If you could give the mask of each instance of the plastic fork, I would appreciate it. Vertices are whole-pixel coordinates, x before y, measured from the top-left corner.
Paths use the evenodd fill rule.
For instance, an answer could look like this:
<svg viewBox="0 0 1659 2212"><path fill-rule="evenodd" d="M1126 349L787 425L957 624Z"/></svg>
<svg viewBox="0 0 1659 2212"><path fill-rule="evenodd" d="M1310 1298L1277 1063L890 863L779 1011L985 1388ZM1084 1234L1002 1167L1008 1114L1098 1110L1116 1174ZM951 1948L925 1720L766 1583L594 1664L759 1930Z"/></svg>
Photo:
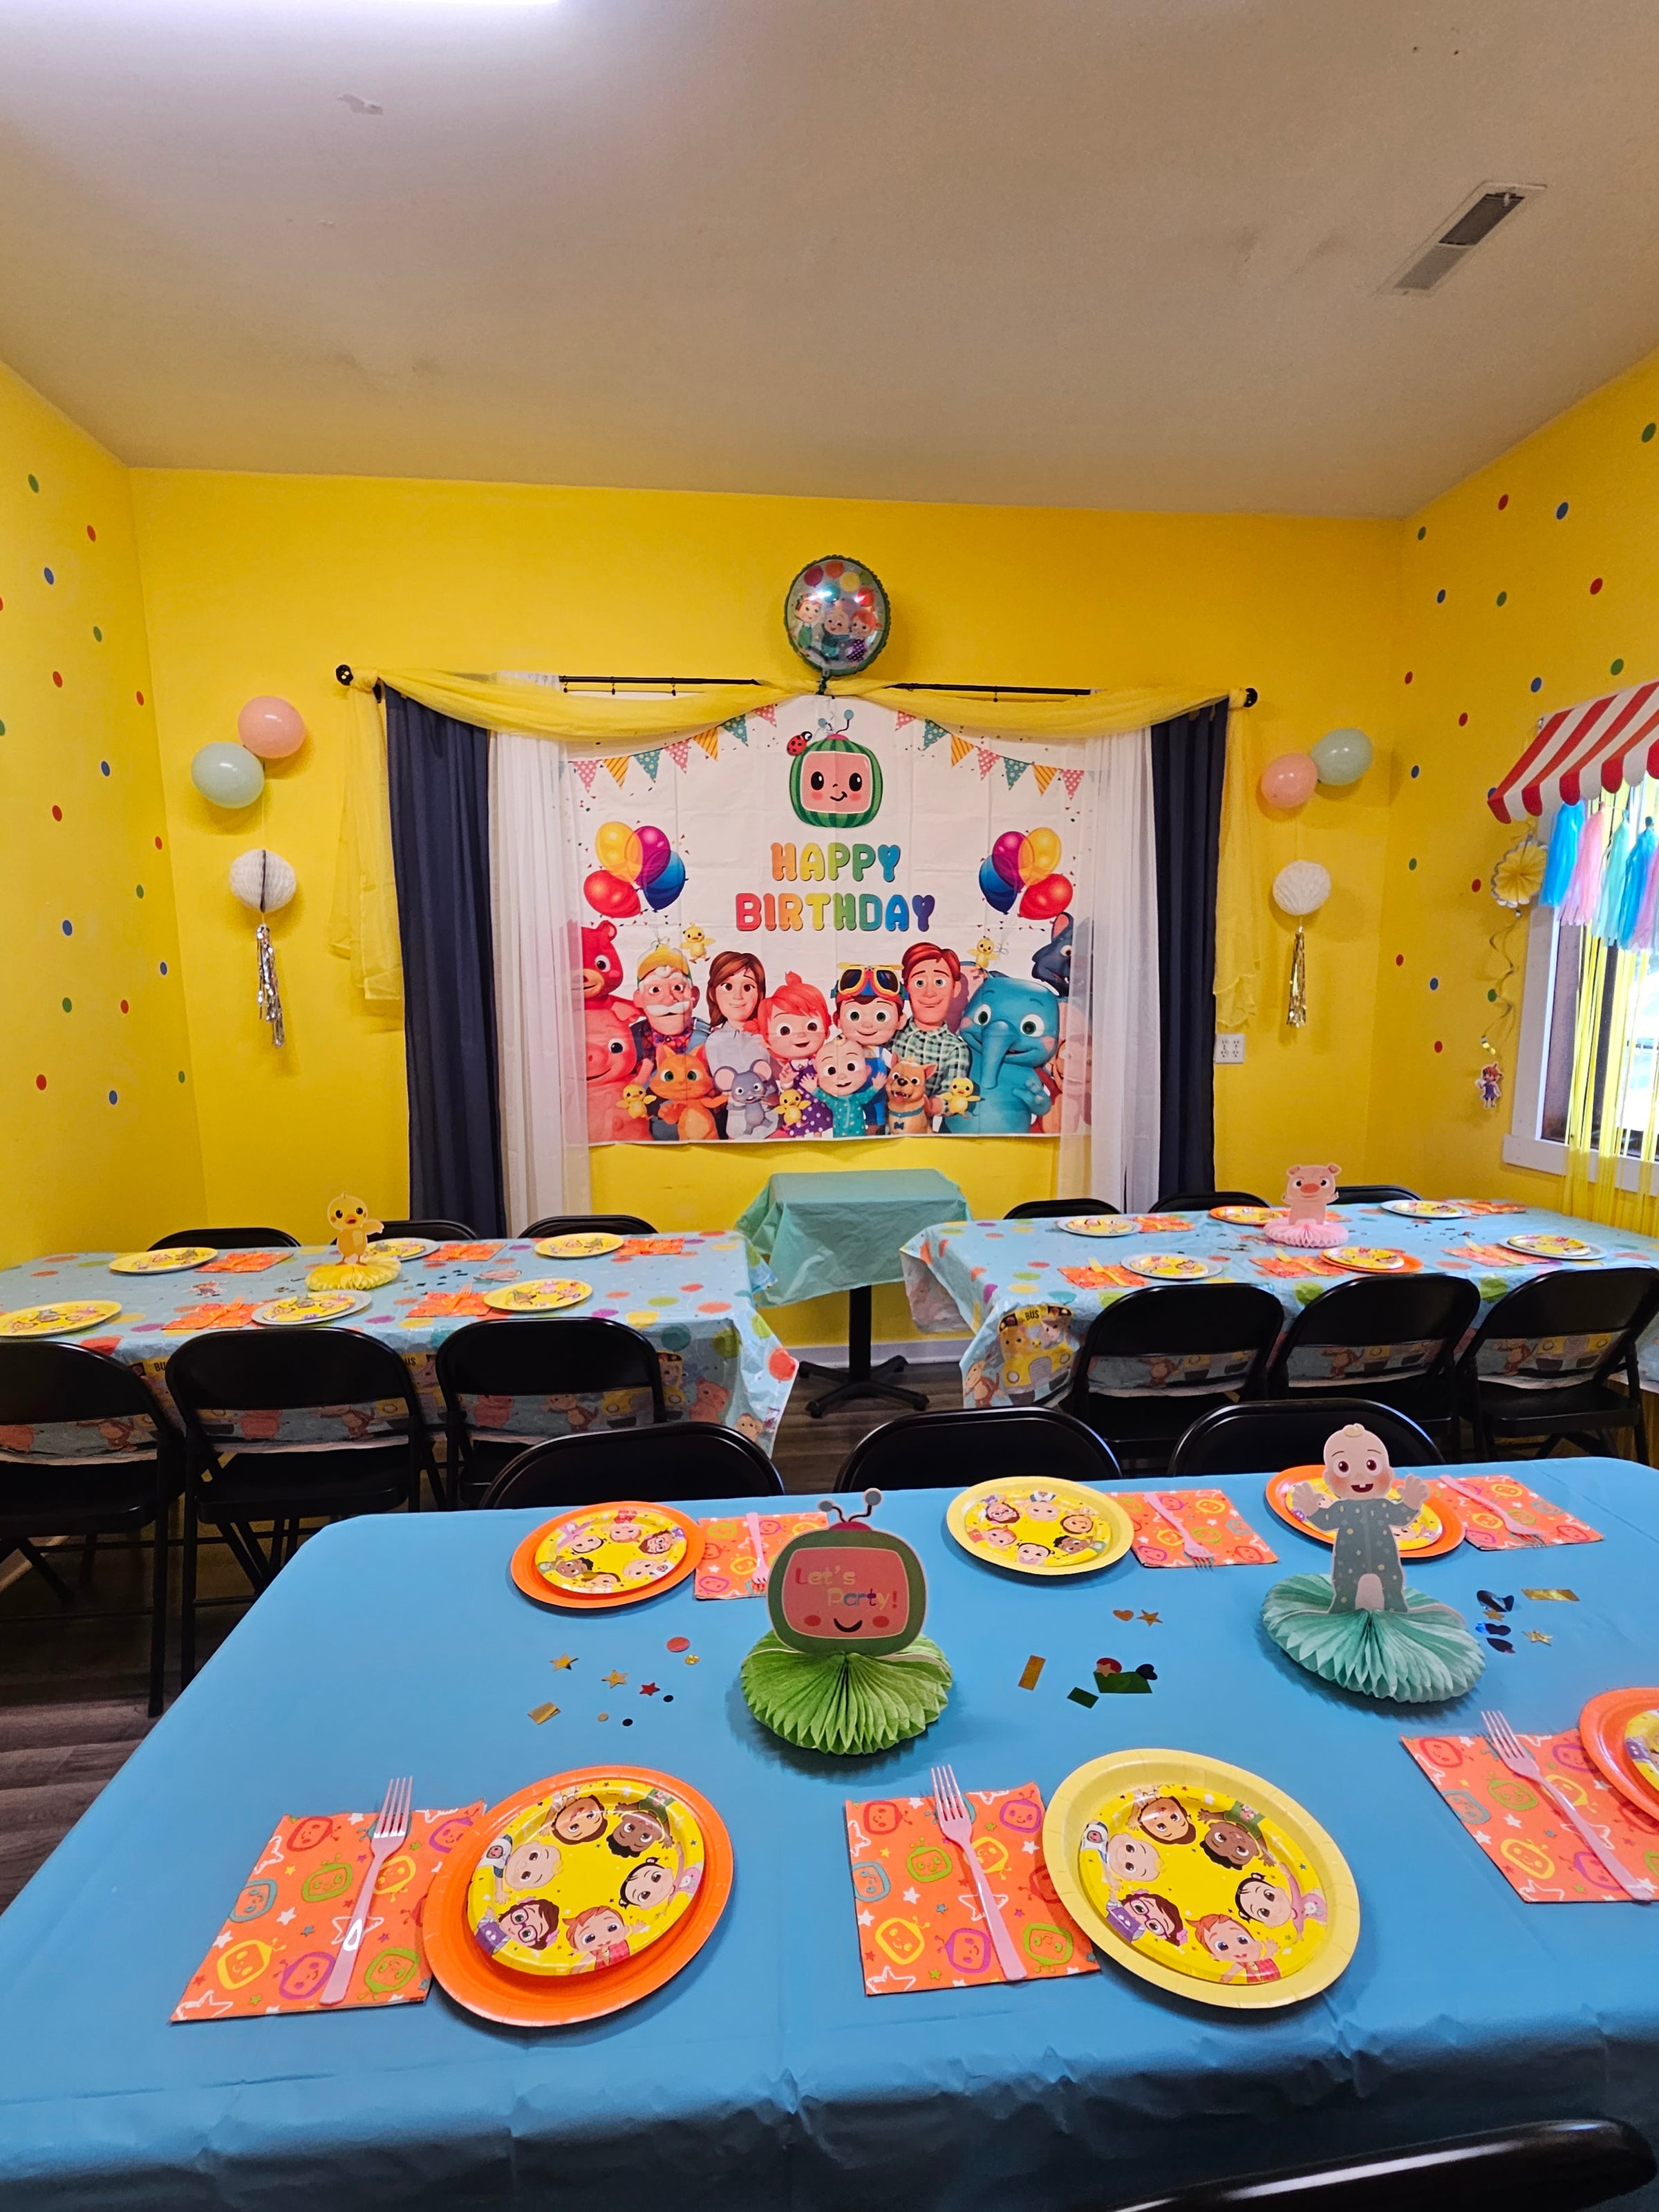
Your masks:
<svg viewBox="0 0 1659 2212"><path fill-rule="evenodd" d="M410 1820L412 1777L392 1778L371 1835L370 1863L359 1888L352 1916L343 1937L334 1965L319 2000L324 2007L339 2003L348 1996L377 1878L386 1858L407 1840Z"/></svg>
<svg viewBox="0 0 1659 2212"><path fill-rule="evenodd" d="M1561 1790L1544 1776L1534 1756L1523 1746L1502 1711L1488 1711L1481 1712L1482 1723L1493 1752L1510 1771L1540 1789L1577 1832L1608 1874L1635 1901L1648 1904L1655 1902L1655 1887L1649 1879L1632 1874Z"/></svg>
<svg viewBox="0 0 1659 2212"><path fill-rule="evenodd" d="M769 1565L766 1553L760 1515L751 1512L744 1516L746 1530L750 1537L755 1564L749 1577L750 1592L757 1595L765 1594L769 1577Z"/></svg>
<svg viewBox="0 0 1659 2212"><path fill-rule="evenodd" d="M942 1833L959 1849L975 1884L982 1913L1005 1979L1014 1983L1028 1977L972 1844L972 1814L962 1796L952 1768L946 1765L932 1769L932 1787L937 1820Z"/></svg>
<svg viewBox="0 0 1659 2212"><path fill-rule="evenodd" d="M1468 1485L1442 1474L1433 1476L1433 1481L1473 1504L1497 1515L1508 1532L1526 1545L1534 1547L1542 1547L1545 1540L1536 1530L1513 1518L1503 1507Z"/></svg>
<svg viewBox="0 0 1659 2212"><path fill-rule="evenodd" d="M1169 1493L1153 1492L1146 1493L1154 1509L1171 1522L1181 1535L1184 1555L1194 1566L1199 1568L1213 1568L1217 1563L1214 1553L1187 1532L1181 1520L1178 1510Z"/></svg>

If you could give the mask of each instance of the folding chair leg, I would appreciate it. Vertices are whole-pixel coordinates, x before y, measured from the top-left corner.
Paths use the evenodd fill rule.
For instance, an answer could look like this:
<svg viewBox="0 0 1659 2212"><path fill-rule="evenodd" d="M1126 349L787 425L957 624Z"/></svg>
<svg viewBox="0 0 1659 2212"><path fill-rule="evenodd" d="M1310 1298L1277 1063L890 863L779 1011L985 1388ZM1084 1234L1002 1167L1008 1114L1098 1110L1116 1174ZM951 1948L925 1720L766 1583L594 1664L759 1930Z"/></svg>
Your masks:
<svg viewBox="0 0 1659 2212"><path fill-rule="evenodd" d="M83 1540L81 1574L82 1584L89 1582L94 1571L98 1546L98 1533L94 1531L88 1534Z"/></svg>
<svg viewBox="0 0 1659 2212"><path fill-rule="evenodd" d="M194 1492L187 1492L185 1502L181 1587L179 1680L181 1691L190 1684L195 1670L196 1595L199 1523Z"/></svg>
<svg viewBox="0 0 1659 2212"><path fill-rule="evenodd" d="M72 1606L75 1602L74 1595L34 1545L26 1539L19 1538L16 1541L16 1548L46 1583L65 1607Z"/></svg>
<svg viewBox="0 0 1659 2212"><path fill-rule="evenodd" d="M149 1693L148 1711L152 1718L160 1715L163 1708L165 1692L167 1606L168 1588L170 1501L164 1495L159 1498L153 1533Z"/></svg>

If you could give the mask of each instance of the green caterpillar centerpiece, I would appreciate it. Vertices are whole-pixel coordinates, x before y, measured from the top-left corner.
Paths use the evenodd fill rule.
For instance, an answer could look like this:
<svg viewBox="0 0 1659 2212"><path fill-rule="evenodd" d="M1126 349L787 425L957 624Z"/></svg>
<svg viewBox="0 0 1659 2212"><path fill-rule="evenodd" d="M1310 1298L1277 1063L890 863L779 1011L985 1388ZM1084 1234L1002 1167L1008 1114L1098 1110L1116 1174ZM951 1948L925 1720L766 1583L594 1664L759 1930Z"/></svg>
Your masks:
<svg viewBox="0 0 1659 2212"><path fill-rule="evenodd" d="M921 1633L927 1595L920 1558L904 1539L870 1527L866 1517L882 1500L879 1490L866 1491L865 1513L848 1519L833 1500L821 1500L820 1510L837 1515L833 1525L799 1535L785 1547L770 1568L766 1595L771 1626L742 1663L741 1686L750 1711L763 1725L793 1745L842 1755L866 1756L920 1735L945 1706L953 1676L939 1647Z"/></svg>
<svg viewBox="0 0 1659 2212"><path fill-rule="evenodd" d="M1301 1519L1330 1532L1334 1540L1331 1575L1293 1575L1273 1586L1264 1601L1261 1619L1267 1633L1297 1664L1343 1688L1399 1703L1431 1703L1462 1695L1484 1671L1484 1655L1457 1611L1406 1585L1396 1531L1408 1526L1429 1486L1419 1477L1395 1474L1386 1447L1376 1435L1356 1423L1329 1436L1324 1446L1324 1474L1331 1501L1322 1504L1312 1485L1299 1486L1291 1494L1292 1509Z"/></svg>

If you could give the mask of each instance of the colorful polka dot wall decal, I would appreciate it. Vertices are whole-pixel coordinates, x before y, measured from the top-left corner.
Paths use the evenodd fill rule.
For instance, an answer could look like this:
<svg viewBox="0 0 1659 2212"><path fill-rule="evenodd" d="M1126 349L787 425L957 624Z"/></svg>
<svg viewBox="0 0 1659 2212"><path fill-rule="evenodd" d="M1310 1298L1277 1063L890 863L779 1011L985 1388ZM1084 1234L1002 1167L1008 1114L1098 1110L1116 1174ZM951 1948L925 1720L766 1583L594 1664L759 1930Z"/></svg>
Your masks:
<svg viewBox="0 0 1659 2212"><path fill-rule="evenodd" d="M107 1101L112 1106L118 1103L118 1093L112 1088L107 1093Z"/></svg>
<svg viewBox="0 0 1659 2212"><path fill-rule="evenodd" d="M1536 676L1530 680L1529 687L1530 692L1536 693L1541 690L1543 683L1542 677Z"/></svg>
<svg viewBox="0 0 1659 2212"><path fill-rule="evenodd" d="M1468 714L1465 711L1460 713L1458 716L1458 726L1462 727L1467 726L1468 720Z"/></svg>
<svg viewBox="0 0 1659 2212"><path fill-rule="evenodd" d="M1395 963L1397 967L1403 967L1405 961L1405 957L1403 953L1396 953L1395 957Z"/></svg>
<svg viewBox="0 0 1659 2212"><path fill-rule="evenodd" d="M119 1011L125 1015L130 1012L130 1005L128 1000L123 999L119 1001Z"/></svg>
<svg viewBox="0 0 1659 2212"><path fill-rule="evenodd" d="M1489 1003L1496 1003L1498 997L1498 993L1495 988L1488 989L1486 995Z"/></svg>
<svg viewBox="0 0 1659 2212"><path fill-rule="evenodd" d="M1413 681L1413 672L1408 671L1405 672L1404 680L1405 684L1408 685Z"/></svg>
<svg viewBox="0 0 1659 2212"><path fill-rule="evenodd" d="M96 531L94 526L88 524L86 527L86 533L89 541L96 542Z"/></svg>
<svg viewBox="0 0 1659 2212"><path fill-rule="evenodd" d="M1417 780L1420 775L1421 771L1419 765L1415 764L1411 768L1410 774L1412 780Z"/></svg>
<svg viewBox="0 0 1659 2212"><path fill-rule="evenodd" d="M159 851L163 849L163 840L159 835L154 837L154 843L155 849Z"/></svg>
<svg viewBox="0 0 1659 2212"><path fill-rule="evenodd" d="M166 961L161 961L159 964L159 973L164 977L169 974L168 964Z"/></svg>
<svg viewBox="0 0 1659 2212"><path fill-rule="evenodd" d="M1555 518L1559 520L1565 518L1569 511L1569 502L1562 501L1555 509Z"/></svg>
<svg viewBox="0 0 1659 2212"><path fill-rule="evenodd" d="M101 628L97 625L93 625L93 634L95 641L103 642L103 633Z"/></svg>
<svg viewBox="0 0 1659 2212"><path fill-rule="evenodd" d="M38 494L40 488L39 479L31 472L27 477L27 481L31 491Z"/></svg>
<svg viewBox="0 0 1659 2212"><path fill-rule="evenodd" d="M1438 987L1438 977L1430 977L1428 983L1428 987L1431 992L1437 992Z"/></svg>
<svg viewBox="0 0 1659 2212"><path fill-rule="evenodd" d="M1436 604L1440 605L1444 603L1446 597L1446 592L1443 586L1436 592Z"/></svg>
<svg viewBox="0 0 1659 2212"><path fill-rule="evenodd" d="M36 1075L35 1084L38 1090L44 1091L47 1085L47 1079L44 1073Z"/></svg>
<svg viewBox="0 0 1659 2212"><path fill-rule="evenodd" d="M45 567L42 571L46 581L49 586L55 585L55 575L53 570L49 567Z"/></svg>
<svg viewBox="0 0 1659 2212"><path fill-rule="evenodd" d="M1408 870L1414 872L1419 865L1416 857L1408 858Z"/></svg>
<svg viewBox="0 0 1659 2212"><path fill-rule="evenodd" d="M1640 434L1642 442L1650 442L1654 438L1656 428L1659 428L1654 422L1649 422L1644 428Z"/></svg>
<svg viewBox="0 0 1659 2212"><path fill-rule="evenodd" d="M1598 595L1603 588L1603 579L1598 576L1591 580L1589 588L1590 595Z"/></svg>
<svg viewBox="0 0 1659 2212"><path fill-rule="evenodd" d="M1441 1053L1443 1048L1442 1041L1435 1040L1433 1048L1437 1054Z"/></svg>
<svg viewBox="0 0 1659 2212"><path fill-rule="evenodd" d="M1506 591L1500 591L1498 594L1496 599L1496 605L1500 607L1504 606L1507 601L1508 594Z"/></svg>
<svg viewBox="0 0 1659 2212"><path fill-rule="evenodd" d="M107 760L100 760L100 774L106 778L109 778L112 774L111 765Z"/></svg>
<svg viewBox="0 0 1659 2212"><path fill-rule="evenodd" d="M1510 495L1506 493L1499 495L1497 503L1499 512L1506 509L1509 503Z"/></svg>
<svg viewBox="0 0 1659 2212"><path fill-rule="evenodd" d="M1419 541L1422 541L1426 537L1426 526L1420 526L1418 529L1416 535Z"/></svg>
<svg viewBox="0 0 1659 2212"><path fill-rule="evenodd" d="M136 886L136 896L141 900L145 896L144 886L140 884Z"/></svg>
<svg viewBox="0 0 1659 2212"><path fill-rule="evenodd" d="M65 937L73 936L73 922L68 919L64 919L61 925L62 933Z"/></svg>
<svg viewBox="0 0 1659 2212"><path fill-rule="evenodd" d="M66 1013L72 1012L72 1000L68 997L64 997L61 1002L63 1011Z"/></svg>
<svg viewBox="0 0 1659 2212"><path fill-rule="evenodd" d="M1472 880L1471 889L1473 893L1479 893L1481 889L1481 879L1478 878Z"/></svg>
<svg viewBox="0 0 1659 2212"><path fill-rule="evenodd" d="M61 806L55 805L51 809L52 816L54 821L61 823L63 819L63 811Z"/></svg>
<svg viewBox="0 0 1659 2212"><path fill-rule="evenodd" d="M59 671L52 670L52 681L55 687L61 689L64 685L64 677Z"/></svg>
<svg viewBox="0 0 1659 2212"><path fill-rule="evenodd" d="M1622 672L1626 665L1623 657L1617 657L1609 665L1609 672L1615 676ZM0 729L4 727L1 725Z"/></svg>
<svg viewBox="0 0 1659 2212"><path fill-rule="evenodd" d="M185 1071L178 1071L177 1079L179 1084L182 1085L185 1083L186 1078Z"/></svg>
<svg viewBox="0 0 1659 2212"><path fill-rule="evenodd" d="M145 704L145 696L142 691L136 691L135 696L137 702L141 708Z"/></svg>

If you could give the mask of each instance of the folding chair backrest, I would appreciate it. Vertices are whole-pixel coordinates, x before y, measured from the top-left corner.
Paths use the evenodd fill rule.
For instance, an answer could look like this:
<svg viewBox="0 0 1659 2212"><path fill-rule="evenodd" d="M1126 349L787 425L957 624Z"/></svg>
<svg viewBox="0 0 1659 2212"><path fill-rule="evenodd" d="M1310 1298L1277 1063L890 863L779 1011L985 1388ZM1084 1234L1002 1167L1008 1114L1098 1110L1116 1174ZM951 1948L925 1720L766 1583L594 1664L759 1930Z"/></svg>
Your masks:
<svg viewBox="0 0 1659 2212"><path fill-rule="evenodd" d="M615 1233L625 1236L652 1236L658 1233L653 1224L640 1216L627 1213L550 1216L532 1222L519 1233L520 1240L586 1232Z"/></svg>
<svg viewBox="0 0 1659 2212"><path fill-rule="evenodd" d="M266 1226L218 1226L175 1231L154 1241L149 1250L190 1245L210 1245L219 1250L254 1249L291 1249L299 1248L299 1240L285 1231Z"/></svg>
<svg viewBox="0 0 1659 2212"><path fill-rule="evenodd" d="M1274 1355L1267 1386L1269 1392L1361 1389L1368 1382L1393 1384L1444 1372L1480 1308L1480 1295L1473 1282L1436 1272L1340 1282L1313 1300L1291 1323Z"/></svg>
<svg viewBox="0 0 1659 2212"><path fill-rule="evenodd" d="M1441 1451L1418 1424L1390 1408L1363 1400L1321 1396L1293 1401L1258 1401L1223 1407L1201 1417L1181 1437L1170 1461L1169 1479L1274 1471L1321 1462L1326 1439L1338 1429L1358 1422L1382 1438L1395 1467L1443 1465Z"/></svg>
<svg viewBox="0 0 1659 2212"><path fill-rule="evenodd" d="M358 1330L297 1328L288 1330L253 1328L209 1333L186 1340L169 1358L167 1386L197 1447L231 1451L249 1447L278 1449L291 1443L386 1443L410 1436L424 1442L427 1425L408 1370L398 1353ZM313 1435L319 1412L326 1417L321 1432Z"/></svg>
<svg viewBox="0 0 1659 2212"><path fill-rule="evenodd" d="M494 1431L504 1440L533 1440L590 1426L629 1428L662 1423L667 1416L656 1348L640 1332L616 1321L585 1316L525 1316L472 1324L445 1340L437 1351L436 1370L452 1436L459 1441L471 1430L487 1442Z"/></svg>
<svg viewBox="0 0 1659 2212"><path fill-rule="evenodd" d="M1248 1285L1191 1284L1152 1286L1117 1297L1093 1319L1075 1362L1066 1404L1080 1414L1091 1396L1208 1395L1247 1389L1259 1375L1283 1328L1283 1312L1278 1298L1264 1288Z"/></svg>
<svg viewBox="0 0 1659 2212"><path fill-rule="evenodd" d="M1571 1272L1565 1268L1522 1284L1492 1305L1463 1359L1481 1380L1540 1390L1571 1388L1595 1381L1625 1358L1659 1310L1659 1270L1634 1267Z"/></svg>
<svg viewBox="0 0 1659 2212"><path fill-rule="evenodd" d="M1160 1196L1152 1210L1156 1213L1207 1212L1218 1206L1245 1205L1261 1206L1270 1203L1252 1192L1233 1189L1176 1191Z"/></svg>
<svg viewBox="0 0 1659 2212"><path fill-rule="evenodd" d="M1116 1214L1121 1209L1097 1199L1086 1197L1059 1198L1024 1201L1010 1208L1003 1218L1008 1219L1068 1218L1074 1215Z"/></svg>
<svg viewBox="0 0 1659 2212"><path fill-rule="evenodd" d="M485 1508L535 1506L563 1507L630 1499L661 1502L777 1496L784 1490L781 1477L761 1449L737 1431L712 1424L686 1421L637 1429L559 1437L532 1446L504 1468L481 1501Z"/></svg>
<svg viewBox="0 0 1659 2212"><path fill-rule="evenodd" d="M480 1241L476 1231L469 1225L453 1220L411 1218L385 1222L374 1242L377 1243L386 1239L424 1238L441 1243L455 1242L471 1243Z"/></svg>
<svg viewBox="0 0 1659 2212"><path fill-rule="evenodd" d="M17 1441L3 1456L15 1462L109 1462L112 1458L150 1457L158 1443L166 1449L177 1435L142 1376L117 1359L77 1346L35 1340L0 1343L0 1428L17 1432Z"/></svg>
<svg viewBox="0 0 1659 2212"><path fill-rule="evenodd" d="M1416 1200L1420 1194L1408 1187L1389 1183L1339 1185L1334 1200L1339 1204L1352 1205L1365 1204L1383 1204L1390 1201Z"/></svg>
<svg viewBox="0 0 1659 2212"><path fill-rule="evenodd" d="M981 1410L952 1409L902 1415L872 1431L854 1447L836 1480L836 1492L860 1492L869 1486L889 1490L941 1486L960 1489L981 1481L1030 1472L1091 1484L1115 1480L1121 1472L1109 1446L1083 1423L1059 1410L1039 1408L988 1408Z"/></svg>

